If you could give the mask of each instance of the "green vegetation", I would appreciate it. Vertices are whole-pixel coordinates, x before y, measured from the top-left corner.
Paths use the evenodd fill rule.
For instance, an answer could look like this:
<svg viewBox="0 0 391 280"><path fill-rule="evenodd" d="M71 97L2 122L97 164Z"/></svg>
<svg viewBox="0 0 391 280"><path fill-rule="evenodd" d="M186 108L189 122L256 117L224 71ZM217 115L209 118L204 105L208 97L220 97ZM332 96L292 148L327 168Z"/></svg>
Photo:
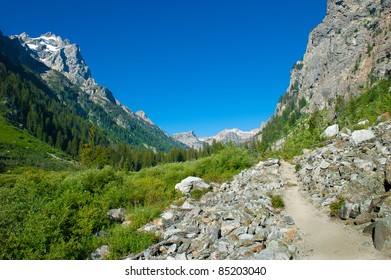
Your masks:
<svg viewBox="0 0 391 280"><path fill-rule="evenodd" d="M0 173L3 172L20 167L27 166L31 166L49 170L55 170L72 169L77 168L78 164L76 162L72 162L70 156L46 144L32 136L24 130L15 127L8 124L0 114ZM21 168L15 171L20 173Z"/></svg>
<svg viewBox="0 0 391 280"><path fill-rule="evenodd" d="M391 80L379 80L371 87L363 92L364 93L357 97L352 97L347 101L343 100L342 97L337 99L335 111L338 116L337 120L340 127L347 127L351 129L356 129L357 123L361 120L368 120L372 124L376 124L378 117L386 112L391 112Z"/></svg>
<svg viewBox="0 0 391 280"><path fill-rule="evenodd" d="M330 215L333 216L337 216L339 215L339 211L341 207L345 205L346 203L345 199L341 196L338 196L337 198L338 200L330 204L329 209L330 207Z"/></svg>
<svg viewBox="0 0 391 280"><path fill-rule="evenodd" d="M303 62L301 61L296 62L293 66L292 69L300 71L304 66Z"/></svg>
<svg viewBox="0 0 391 280"><path fill-rule="evenodd" d="M272 207L276 209L281 209L285 208L285 204L281 196L282 195L270 195Z"/></svg>
<svg viewBox="0 0 391 280"><path fill-rule="evenodd" d="M261 157L265 159L271 157L275 157L282 158L286 160L292 160L294 156L300 155L303 149L312 149L324 145L325 141L321 135L324 130L335 122L339 124L340 129L345 127L353 130L366 128L358 126L358 122L362 120L368 120L370 125L376 124L379 116L386 112L391 112L391 80L379 80L357 97L352 97L348 100L344 100L342 96L337 97L335 104L334 113L336 119L332 121L329 118L329 112L325 110L321 111L317 110L311 114L301 114L294 105L294 95L285 94L281 99L285 103L285 108L281 115L272 117L265 128L262 132L262 140L260 147ZM281 148L275 149L274 144L281 139L285 140ZM306 106L305 101L300 101L304 106Z"/></svg>
<svg viewBox="0 0 391 280"><path fill-rule="evenodd" d="M222 182L231 179L233 175L254 164L255 159L247 149L229 146L212 156L189 162L165 164L131 173L122 171L117 171L112 167L107 166L102 169L92 169L84 171L45 171L36 169L17 174L0 174L0 245L0 259L87 259L90 253L100 246L106 244L110 245L110 258L116 259L132 252L137 253L157 241L155 237L136 231L139 227L159 216L162 211L181 196L174 188L175 184L188 176L198 176L210 181ZM131 225L126 227L112 223L107 219L106 214L109 210L120 207L125 208Z"/></svg>

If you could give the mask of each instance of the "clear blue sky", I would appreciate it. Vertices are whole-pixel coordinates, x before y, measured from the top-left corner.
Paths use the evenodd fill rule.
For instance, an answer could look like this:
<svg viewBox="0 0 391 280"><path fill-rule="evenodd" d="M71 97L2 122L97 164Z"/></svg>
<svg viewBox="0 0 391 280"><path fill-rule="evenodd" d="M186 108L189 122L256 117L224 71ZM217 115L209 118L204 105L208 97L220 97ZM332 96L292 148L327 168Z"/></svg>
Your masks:
<svg viewBox="0 0 391 280"><path fill-rule="evenodd" d="M303 57L307 44L309 32L322 21L326 14L327 0L286 0L272 1L250 0L107 0L83 1L70 0L61 2L24 0L20 1L2 1L1 7L0 28L6 36L26 32L33 38L50 31L79 45L83 56L90 68L93 76L98 83L109 88L120 102L134 111L143 110L156 124L169 133L193 130L200 136L211 136L226 128L252 129L258 127L272 115L279 97L285 92L289 84L290 69L295 62Z"/></svg>

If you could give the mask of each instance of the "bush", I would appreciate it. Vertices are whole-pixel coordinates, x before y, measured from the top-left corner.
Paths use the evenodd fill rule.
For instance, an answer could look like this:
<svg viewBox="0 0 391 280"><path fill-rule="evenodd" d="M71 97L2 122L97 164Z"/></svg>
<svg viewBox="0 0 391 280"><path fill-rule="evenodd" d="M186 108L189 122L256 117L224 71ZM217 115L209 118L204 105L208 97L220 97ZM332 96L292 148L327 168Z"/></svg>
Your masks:
<svg viewBox="0 0 391 280"><path fill-rule="evenodd" d="M285 208L285 204L281 196L279 195L270 195L272 207L276 209L281 209Z"/></svg>
<svg viewBox="0 0 391 280"><path fill-rule="evenodd" d="M330 214L332 217L337 216L339 215L339 211L342 206L346 204L346 203L345 199L341 196L338 196L336 201L330 204L329 209L330 207Z"/></svg>
<svg viewBox="0 0 391 280"><path fill-rule="evenodd" d="M125 227L121 225L117 225L112 231L108 239L109 249L110 247L109 259L119 259L123 257L132 253L137 253L141 252L159 241L157 237L151 234L144 232L137 231L134 227Z"/></svg>

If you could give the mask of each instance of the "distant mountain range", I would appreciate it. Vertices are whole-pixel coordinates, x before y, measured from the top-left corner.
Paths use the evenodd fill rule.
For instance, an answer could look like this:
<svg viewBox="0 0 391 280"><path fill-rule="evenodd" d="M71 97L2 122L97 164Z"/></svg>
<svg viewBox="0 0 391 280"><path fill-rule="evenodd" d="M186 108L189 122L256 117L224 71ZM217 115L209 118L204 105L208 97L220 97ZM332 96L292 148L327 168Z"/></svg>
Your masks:
<svg viewBox="0 0 391 280"><path fill-rule="evenodd" d="M101 86L92 78L90 70L83 58L78 46L49 32L36 38L30 38L25 32L20 35L7 37L0 34L0 51L2 55L0 62L8 69L13 69L15 74L21 76L27 76L22 72L26 71L33 74L34 78L30 77L25 82L44 87L51 92L44 97L52 96L46 103L59 102L78 117L99 127L102 131L106 142L125 142L135 146L144 147L159 151L167 151L175 147L183 147L183 144L175 140L152 122L143 111L135 113L115 99L114 95L108 88ZM25 115L35 110L34 104L29 104L30 108L25 108ZM18 104L9 104L12 108L6 108L10 111L19 111ZM20 120L17 125L23 127L27 125L27 120ZM69 132L68 139L63 141L72 141L72 136ZM76 142L83 140L81 135ZM5 99L13 99L10 95ZM56 139L49 140L56 143ZM13 121L17 116L12 116ZM46 129L45 125L41 125Z"/></svg>
<svg viewBox="0 0 391 280"><path fill-rule="evenodd" d="M226 144L226 143L231 142L235 144L240 144L250 140L258 133L262 130L259 128L252 130L249 132L245 132L235 128L233 129L227 129L222 131L216 135L211 137L198 137L194 131L187 132L174 134L173 138L185 144L186 145L195 149L199 149L203 147L204 143L212 144L213 141L215 141Z"/></svg>

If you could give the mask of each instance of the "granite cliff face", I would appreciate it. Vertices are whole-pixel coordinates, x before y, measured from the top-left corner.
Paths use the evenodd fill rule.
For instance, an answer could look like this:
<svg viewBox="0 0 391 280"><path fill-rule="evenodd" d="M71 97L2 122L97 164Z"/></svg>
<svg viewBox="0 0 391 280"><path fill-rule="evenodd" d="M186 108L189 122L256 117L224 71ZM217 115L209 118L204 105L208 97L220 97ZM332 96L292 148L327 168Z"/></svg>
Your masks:
<svg viewBox="0 0 391 280"><path fill-rule="evenodd" d="M346 97L353 95L359 95L362 89L377 79L389 77L391 70L391 0L329 0L325 19L310 34L306 52L302 61L296 63L291 72L291 79L287 94L296 100L297 104L304 98L309 104L301 110L312 113L316 108L332 108L338 96ZM288 103L283 100L277 105L276 114L281 114Z"/></svg>

